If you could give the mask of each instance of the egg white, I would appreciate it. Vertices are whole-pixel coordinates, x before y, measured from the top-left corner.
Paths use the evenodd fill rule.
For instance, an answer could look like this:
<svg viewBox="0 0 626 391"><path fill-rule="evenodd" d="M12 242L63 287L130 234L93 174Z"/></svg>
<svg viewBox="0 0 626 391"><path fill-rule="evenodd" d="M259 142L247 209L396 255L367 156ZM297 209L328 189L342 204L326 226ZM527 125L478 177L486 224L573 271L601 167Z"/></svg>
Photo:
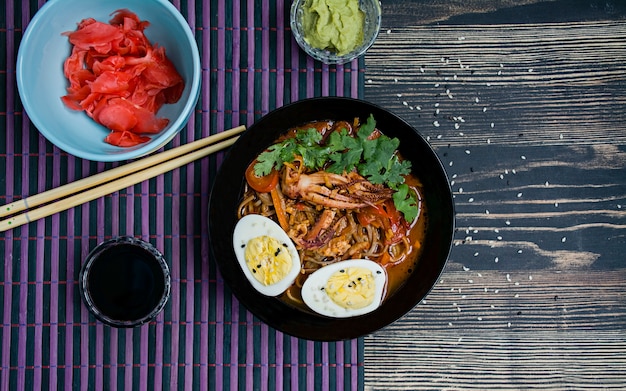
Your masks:
<svg viewBox="0 0 626 391"><path fill-rule="evenodd" d="M338 318L342 318L363 315L375 310L380 306L386 288L387 276L385 269L377 263L370 260L362 259L354 259L339 262L322 267L310 275L303 285L301 292L302 298L306 305L314 311L322 315ZM374 277L375 285L374 301L366 307L356 309L348 308L344 308L334 302L326 293L324 289L329 278L336 272L351 267L357 267L369 269Z"/></svg>
<svg viewBox="0 0 626 391"><path fill-rule="evenodd" d="M269 296L278 296L291 286L300 272L301 266L300 258L294 244L283 229L274 221L266 217L255 214L251 214L245 216L239 220L235 227L233 235L233 246L236 257L241 268L244 274L253 287L262 294ZM292 258L292 266L290 270L282 280L270 285L264 285L256 279L246 264L245 255L245 247L251 239L264 235L269 236L279 241L281 244L285 244Z"/></svg>

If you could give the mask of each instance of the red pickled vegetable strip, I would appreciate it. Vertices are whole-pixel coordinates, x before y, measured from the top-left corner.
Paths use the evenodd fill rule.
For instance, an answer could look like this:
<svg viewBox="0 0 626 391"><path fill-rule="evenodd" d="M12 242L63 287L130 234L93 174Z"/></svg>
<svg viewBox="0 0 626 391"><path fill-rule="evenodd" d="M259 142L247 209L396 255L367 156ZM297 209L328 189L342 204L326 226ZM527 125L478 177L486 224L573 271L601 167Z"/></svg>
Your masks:
<svg viewBox="0 0 626 391"><path fill-rule="evenodd" d="M144 134L156 134L165 128L170 121L166 118L160 118L156 114L163 104L175 103L181 98L184 87L184 81L173 64L167 57L164 48L150 43L143 31L149 26L149 22L140 20L136 14L125 9L115 11L109 23L99 22L92 18L86 18L78 23L77 30L65 33L73 47L70 56L64 61L64 74L68 81L67 94L61 97L65 105L72 110L83 111L97 122L112 131L104 140L111 144L124 147L136 145L151 140Z"/></svg>

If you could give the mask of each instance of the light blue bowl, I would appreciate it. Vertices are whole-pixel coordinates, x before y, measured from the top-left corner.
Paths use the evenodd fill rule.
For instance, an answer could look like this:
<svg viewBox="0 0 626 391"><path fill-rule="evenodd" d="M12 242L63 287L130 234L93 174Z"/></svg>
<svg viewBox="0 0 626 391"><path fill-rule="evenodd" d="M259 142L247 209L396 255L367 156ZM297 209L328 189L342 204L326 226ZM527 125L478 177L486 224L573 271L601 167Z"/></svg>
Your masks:
<svg viewBox="0 0 626 391"><path fill-rule="evenodd" d="M45 3L28 25L19 48L16 69L18 89L23 106L30 120L48 140L64 151L81 158L97 161L117 161L133 159L153 152L165 145L185 126L196 105L200 91L201 73L199 53L196 41L188 23L176 8L166 0L52 0ZM71 49L68 38L61 33L75 30L79 21L90 17L103 22L109 22L112 12L125 8L136 13L140 19L149 21L150 25L144 33L153 44L165 47L166 53L185 81L185 87L181 98L177 103L164 105L156 115L170 119L168 126L148 142L134 147L126 148L116 147L103 142L109 130L98 124L84 113L67 108L60 98L66 94L67 81L63 73L63 64Z"/></svg>

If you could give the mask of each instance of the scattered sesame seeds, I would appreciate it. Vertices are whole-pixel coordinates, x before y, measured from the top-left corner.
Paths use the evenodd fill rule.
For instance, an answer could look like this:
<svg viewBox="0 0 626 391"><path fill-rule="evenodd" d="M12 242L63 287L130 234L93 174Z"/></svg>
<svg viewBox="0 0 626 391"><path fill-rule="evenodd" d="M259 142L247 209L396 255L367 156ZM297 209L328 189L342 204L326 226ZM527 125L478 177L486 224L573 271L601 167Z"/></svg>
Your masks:
<svg viewBox="0 0 626 391"><path fill-rule="evenodd" d="M439 127L440 125L441 124L437 121L434 121L433 124L435 127Z"/></svg>

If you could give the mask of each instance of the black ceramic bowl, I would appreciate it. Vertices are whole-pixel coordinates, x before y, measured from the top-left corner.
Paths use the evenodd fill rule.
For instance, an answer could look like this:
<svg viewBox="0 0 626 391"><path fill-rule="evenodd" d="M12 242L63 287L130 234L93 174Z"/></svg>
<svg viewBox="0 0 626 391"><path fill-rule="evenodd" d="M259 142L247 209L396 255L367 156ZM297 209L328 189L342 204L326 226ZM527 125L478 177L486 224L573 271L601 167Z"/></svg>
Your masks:
<svg viewBox="0 0 626 391"><path fill-rule="evenodd" d="M349 339L367 335L392 323L408 312L423 299L437 282L446 262L451 246L454 228L454 206L450 186L444 169L436 154L422 136L409 124L388 110L364 101L347 98L326 97L302 100L282 107L271 112L252 125L230 149L214 181L209 204L209 237L213 258L217 264L223 278L241 304L261 320L276 329L296 337L313 340L334 341ZM304 311L284 303L280 299L261 295L248 282L237 261L232 246L232 236L237 220L237 211L244 189L244 172L255 157L273 143L277 137L288 129L314 120L349 120L355 117L366 119L370 114L374 115L378 128L386 135L400 139L400 152L404 158L411 161L413 173L421 180L423 187L422 201L426 206L428 222L421 254L416 266L406 282L397 292L384 300L378 309L368 314L350 318L331 318Z"/></svg>

